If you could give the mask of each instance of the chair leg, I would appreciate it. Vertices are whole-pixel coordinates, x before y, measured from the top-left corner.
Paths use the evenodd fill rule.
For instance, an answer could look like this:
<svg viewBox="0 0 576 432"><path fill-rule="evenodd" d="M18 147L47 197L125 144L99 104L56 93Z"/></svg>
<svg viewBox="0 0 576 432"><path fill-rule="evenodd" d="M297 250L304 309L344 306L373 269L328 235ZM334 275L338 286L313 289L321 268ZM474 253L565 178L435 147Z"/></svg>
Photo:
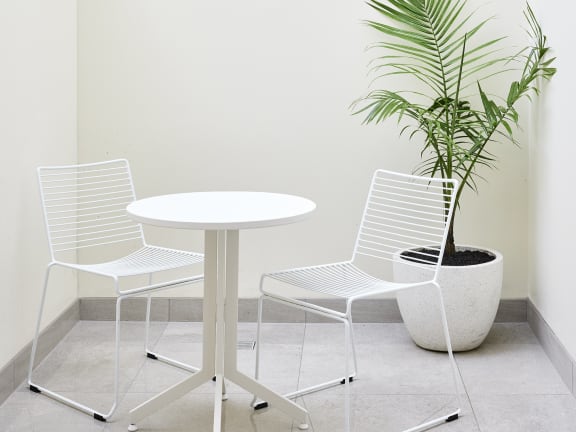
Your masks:
<svg viewBox="0 0 576 432"><path fill-rule="evenodd" d="M47 269L45 275L43 291L39 309L38 318L36 326L31 355L28 374L28 381L29 389L33 392L42 394L92 416L97 420L104 422L113 414L116 408L118 399L117 383L118 379L118 371L115 372L115 398L111 409L108 414L104 414L82 404L63 396L33 382L33 374L34 366L38 345L40 333L40 329L47 292L49 284L50 274L53 266L51 263ZM118 349L118 327L116 328L117 338L116 345ZM118 355L116 355L116 361L118 361ZM117 322L118 320L118 313L117 314Z"/></svg>
<svg viewBox="0 0 576 432"><path fill-rule="evenodd" d="M119 381L120 359L120 348L121 326L121 306L123 297L119 296L116 301L116 312L115 335L115 339L114 378L114 399L113 404L109 412L104 416L106 419L112 416L116 409L118 404L119 394Z"/></svg>
<svg viewBox="0 0 576 432"><path fill-rule="evenodd" d="M259 378L260 356L261 334L262 313L263 305L263 296L261 295L258 300L257 330L256 333L256 346L255 371L254 375L256 380L260 379ZM258 404L256 395L254 397L250 405L256 409L267 407L267 403Z"/></svg>
<svg viewBox="0 0 576 432"><path fill-rule="evenodd" d="M356 345L353 325L353 321L351 313L349 313L348 316L349 327L350 337L350 344L352 352L353 365L353 369L349 376L355 378L357 374L358 369L356 349ZM353 378L350 379L353 380Z"/></svg>
<svg viewBox="0 0 576 432"><path fill-rule="evenodd" d="M458 383L459 382L458 375L458 371L454 356L450 338L448 325L445 308L441 287L437 284L435 284L438 293L442 324L445 340L452 372L453 383L458 405L458 410L459 412L462 405L462 401L460 395Z"/></svg>
<svg viewBox="0 0 576 432"><path fill-rule="evenodd" d="M148 293L147 298L146 316L145 323L145 351L147 356L149 356L150 351L149 342L150 325L151 303L152 296Z"/></svg>
<svg viewBox="0 0 576 432"><path fill-rule="evenodd" d="M445 309L441 287L436 283L434 283L438 294L442 325L444 335L449 359L452 371L453 384L454 384L458 408L456 410L442 416L403 431L404 432L419 432L424 431L436 426L453 421L458 419L461 411L461 400L458 385L458 374L450 339L448 326Z"/></svg>
<svg viewBox="0 0 576 432"><path fill-rule="evenodd" d="M316 385L295 391L284 395L284 397L291 399L332 387L345 384L349 381L353 381L356 371L354 370L353 372L346 376L338 378ZM278 303L293 307L309 312L330 318L340 322L349 322L349 317L344 317L341 315L335 315L302 305L283 300L283 299L271 296L264 293L259 302L259 315L261 315L261 303L264 297L268 300L274 301ZM256 410L268 405L265 403L260 403L254 406ZM258 350L257 353L257 362L259 362L258 357ZM354 364L356 365L355 359Z"/></svg>
<svg viewBox="0 0 576 432"><path fill-rule="evenodd" d="M35 387L32 381L32 377L37 349L41 323L43 315L43 311L48 287L50 274L52 267L50 264L46 269L41 300L38 315L32 347L29 367L28 374L28 383L31 391L35 391Z"/></svg>
<svg viewBox="0 0 576 432"><path fill-rule="evenodd" d="M345 336L344 334L345 370L344 378L345 384L345 407L344 411L345 423L345 432L351 432L351 394L350 383L353 379L350 374L349 367L350 359L350 345L352 342L352 333L351 324L350 320L345 320L344 323ZM355 355L354 360L355 362Z"/></svg>
<svg viewBox="0 0 576 432"><path fill-rule="evenodd" d="M145 351L147 358L161 361L164 363L181 368L190 372L198 372L200 369L193 366L173 359L159 354L151 350L149 341L150 339L150 321L151 311L152 295L148 293L147 298L146 316L145 325ZM152 285L152 274L149 274L149 285Z"/></svg>

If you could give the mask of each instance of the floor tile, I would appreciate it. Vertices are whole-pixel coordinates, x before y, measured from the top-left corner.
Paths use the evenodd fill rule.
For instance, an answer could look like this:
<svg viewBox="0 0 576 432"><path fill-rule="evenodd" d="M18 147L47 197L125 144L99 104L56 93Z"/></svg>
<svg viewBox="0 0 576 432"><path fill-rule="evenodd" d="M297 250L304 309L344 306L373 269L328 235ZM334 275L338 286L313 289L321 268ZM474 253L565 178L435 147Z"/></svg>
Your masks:
<svg viewBox="0 0 576 432"><path fill-rule="evenodd" d="M95 342L105 342L114 343L115 333L115 326L114 322L100 321L79 321L62 342L74 343L91 344ZM120 325L120 340L125 344L143 346L145 337L145 322L140 322L122 321ZM151 322L149 335L150 343L156 343L166 328L167 324L160 322Z"/></svg>
<svg viewBox="0 0 576 432"><path fill-rule="evenodd" d="M379 345L358 344L356 348L358 361L358 374L352 385L352 391L357 394L449 394L454 392L452 374L447 354L422 350L413 344ZM310 344L305 346L302 357L302 365L300 373L300 388L305 387L344 376L344 361L343 346L314 345ZM334 392L342 392L340 388L335 388Z"/></svg>
<svg viewBox="0 0 576 432"><path fill-rule="evenodd" d="M535 344L485 344L478 349L470 352L457 354L456 357L468 394L567 394L568 390L541 347Z"/></svg>
<svg viewBox="0 0 576 432"><path fill-rule="evenodd" d="M4 432L22 432L26 431L41 432L76 432L80 431L93 432L99 432L103 430L104 424L81 412L41 395L29 392L17 392L3 405L0 411L0 429ZM83 395L84 402L98 405L98 401L104 397L110 400L111 395L97 395L65 393L64 396L75 399Z"/></svg>
<svg viewBox="0 0 576 432"><path fill-rule="evenodd" d="M494 343L503 344L539 344L538 340L526 322L520 323L495 323L489 333L484 342L486 344L496 344Z"/></svg>
<svg viewBox="0 0 576 432"><path fill-rule="evenodd" d="M182 369L157 360L148 359L142 366L128 390L129 393L159 393L171 386L190 376L192 373ZM173 353L164 353L173 358L179 357L176 355L170 355ZM177 360L185 362L187 361L181 357Z"/></svg>
<svg viewBox="0 0 576 432"><path fill-rule="evenodd" d="M114 347L105 343L88 345L70 344L66 343L58 346L56 352L44 360L34 373L34 382L56 392L93 392L97 393L114 391L114 382L115 354ZM127 391L146 359L143 347L122 347L120 354L119 383L121 392Z"/></svg>
<svg viewBox="0 0 576 432"><path fill-rule="evenodd" d="M576 432L576 400L570 395L474 395L470 397L482 432Z"/></svg>
<svg viewBox="0 0 576 432"><path fill-rule="evenodd" d="M261 339L263 344L294 344L301 345L304 341L304 337L307 326L303 323L268 323L264 322L261 327ZM244 340L255 340L256 336L256 323L239 323L238 327L239 331L238 337L239 341Z"/></svg>
<svg viewBox="0 0 576 432"><path fill-rule="evenodd" d="M180 347L187 348L189 344L200 344L202 341L202 323L182 322L172 322L167 324L164 330L154 345L154 350L160 352L164 349L168 349L175 352Z"/></svg>
<svg viewBox="0 0 576 432"><path fill-rule="evenodd" d="M259 380L268 387L279 393L287 393L295 391L298 386L298 381L301 365L301 358L302 350L299 345L283 344L262 344L260 357ZM237 354L238 356L238 370L247 375L253 377L255 373L255 361L256 355L255 351L247 350L239 350ZM231 384L230 388L232 392L245 392Z"/></svg>
<svg viewBox="0 0 576 432"><path fill-rule="evenodd" d="M378 344L380 345L413 344L404 324L382 324L362 323L353 325L355 342L357 344ZM312 323L306 325L305 343L325 345L339 345L343 346L344 340L344 328L343 324L336 324Z"/></svg>
<svg viewBox="0 0 576 432"><path fill-rule="evenodd" d="M407 429L456 411L458 407L453 397L432 395L383 395L375 396L357 395L352 397L352 411L351 422L353 431L372 432L395 432ZM311 429L315 432L323 432L342 431L344 427L344 396L325 397L318 393L313 396L304 396L304 404L310 413L311 421ZM439 430L447 432L479 432L474 419L470 406L466 405L463 409L460 418L444 425Z"/></svg>

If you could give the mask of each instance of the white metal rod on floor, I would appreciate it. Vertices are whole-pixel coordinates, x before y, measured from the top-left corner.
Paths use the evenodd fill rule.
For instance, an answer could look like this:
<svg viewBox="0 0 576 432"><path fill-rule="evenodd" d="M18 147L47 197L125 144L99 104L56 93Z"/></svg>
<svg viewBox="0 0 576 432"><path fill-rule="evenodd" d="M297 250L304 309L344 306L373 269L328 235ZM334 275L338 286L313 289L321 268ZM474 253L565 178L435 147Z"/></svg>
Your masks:
<svg viewBox="0 0 576 432"><path fill-rule="evenodd" d="M104 418L104 414L94 411L94 409L88 407L82 404L65 397L59 394L49 390L42 386L34 385L43 394L49 397L65 404L76 409L92 416L95 413Z"/></svg>
<svg viewBox="0 0 576 432"><path fill-rule="evenodd" d="M182 369L193 373L197 372L201 369L190 365L168 357L159 354L153 351L148 350L147 353L149 358L153 358L154 359L162 362Z"/></svg>
<svg viewBox="0 0 576 432"><path fill-rule="evenodd" d="M443 416L429 421L421 424L415 427L401 431L404 432L420 432L450 421L450 419L460 414L460 409L448 415Z"/></svg>
<svg viewBox="0 0 576 432"><path fill-rule="evenodd" d="M309 394L343 384L344 377L342 377L316 385L308 387L292 392L284 394L283 396L289 399L293 399ZM351 378L354 378L355 374L351 374Z"/></svg>

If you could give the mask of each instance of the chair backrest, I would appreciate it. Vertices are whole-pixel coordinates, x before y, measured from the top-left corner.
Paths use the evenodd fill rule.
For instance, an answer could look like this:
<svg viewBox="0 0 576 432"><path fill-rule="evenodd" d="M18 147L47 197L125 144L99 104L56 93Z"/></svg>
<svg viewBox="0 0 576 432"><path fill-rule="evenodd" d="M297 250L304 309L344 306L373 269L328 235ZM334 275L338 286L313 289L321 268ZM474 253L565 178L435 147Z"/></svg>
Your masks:
<svg viewBox="0 0 576 432"><path fill-rule="evenodd" d="M410 256L402 261L402 265L408 265L431 271L430 279L436 279L444 250L451 218L458 184L456 180L423 177L398 173L384 170L377 170L374 174L357 237L352 260L359 255L395 262L401 253L404 257L408 250Z"/></svg>
<svg viewBox="0 0 576 432"><path fill-rule="evenodd" d="M106 245L137 241L143 244L144 240L141 226L126 215L126 206L135 200L135 193L128 161L121 159L95 163L60 166L46 166L38 168L38 178L51 256L54 261L60 255L83 249Z"/></svg>

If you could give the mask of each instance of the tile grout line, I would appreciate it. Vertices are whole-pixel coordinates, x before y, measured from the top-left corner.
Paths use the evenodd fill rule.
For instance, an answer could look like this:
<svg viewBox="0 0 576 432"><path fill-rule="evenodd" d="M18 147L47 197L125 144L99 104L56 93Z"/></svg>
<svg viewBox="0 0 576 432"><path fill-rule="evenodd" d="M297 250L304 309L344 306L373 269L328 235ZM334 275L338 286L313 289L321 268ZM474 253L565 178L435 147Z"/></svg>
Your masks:
<svg viewBox="0 0 576 432"><path fill-rule="evenodd" d="M466 399L469 403L473 418L479 432L483 432L479 421L470 397L470 395L463 376L459 362L457 360L457 356L455 356L455 360L461 384L463 388Z"/></svg>

